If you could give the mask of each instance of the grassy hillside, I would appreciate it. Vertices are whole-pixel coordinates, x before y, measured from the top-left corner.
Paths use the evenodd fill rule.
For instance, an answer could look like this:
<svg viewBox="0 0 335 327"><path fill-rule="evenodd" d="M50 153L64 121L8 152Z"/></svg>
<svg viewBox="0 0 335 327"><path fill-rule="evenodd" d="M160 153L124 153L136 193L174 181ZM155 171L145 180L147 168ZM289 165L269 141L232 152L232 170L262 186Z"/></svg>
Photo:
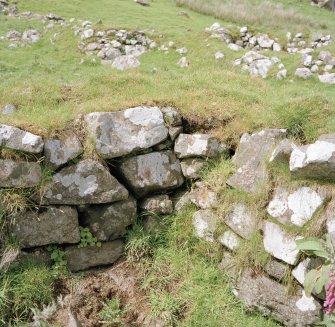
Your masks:
<svg viewBox="0 0 335 327"><path fill-rule="evenodd" d="M154 0L150 7L142 7L129 0L75 1L30 0L19 2L19 10L43 13L53 12L68 18L74 17L102 23L94 26L99 28L118 27L154 30L151 36L160 44L173 40L177 47L186 46L189 50L187 56L191 64L187 69L181 69L176 64L180 56L172 49L168 55L158 50L144 54L141 58L141 66L135 70L119 72L98 63L94 64L77 49L78 38L73 35L73 31L59 27L46 32L40 41L29 48L7 48L7 41L1 41L0 56L1 85L0 90L0 105L13 102L20 109L14 117L1 117L2 122L27 128L45 135L63 127L79 114L94 111L110 111L143 104L168 104L178 107L183 114L197 115L201 118L214 117L218 126L223 127L219 132L222 137L236 140L240 133L263 127L281 126L291 128L294 123L304 130L307 141L315 138L319 133L333 130L335 99L333 95L333 86L320 85L316 76L307 81L297 80L293 75L301 60L299 55L294 56L283 53L277 54L288 69L288 79L278 82L273 75L266 80L252 78L231 65L233 60L243 55L244 51L237 53L228 49L224 43L217 40L209 39L203 29L218 20L222 25L233 29L248 23L252 29L283 38L287 31L313 33L318 31L335 34L335 22L331 12L309 6L308 1L287 1L277 10L278 3L262 2L259 8L271 8L266 11L254 9L248 15L249 19L243 19L235 14L241 10L231 5L222 15L224 21L179 7L171 0ZM42 28L41 22L30 20L21 20L0 16L0 36L12 29L23 30L29 28ZM211 0L203 8L200 1L177 1L190 7L210 14L215 11L221 16L217 1ZM214 53L220 49L227 57L221 62L215 62ZM187 12L190 18L178 15L181 10ZM60 32L52 45L50 40L56 32ZM250 7L249 1L243 1L239 5ZM251 19L255 11L259 12L257 19ZM78 64L83 57L86 62ZM270 16L270 12L274 12L275 17ZM328 48L334 50L334 44Z"/></svg>

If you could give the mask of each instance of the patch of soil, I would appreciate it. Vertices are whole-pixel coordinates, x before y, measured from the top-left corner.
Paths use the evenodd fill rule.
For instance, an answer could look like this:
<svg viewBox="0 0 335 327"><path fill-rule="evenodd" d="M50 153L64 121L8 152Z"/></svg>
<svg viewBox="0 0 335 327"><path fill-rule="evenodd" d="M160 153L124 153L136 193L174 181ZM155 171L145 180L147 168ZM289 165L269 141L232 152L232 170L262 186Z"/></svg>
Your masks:
<svg viewBox="0 0 335 327"><path fill-rule="evenodd" d="M105 303L115 296L119 297L122 307L127 305L128 309L124 319L124 326L131 327L163 327L166 325L161 321L152 321L150 318L150 310L148 307L146 297L140 287L135 268L125 260L122 260L113 267L102 271L94 271L87 273L84 277L78 278L77 277L57 282L55 289L56 297L62 296L61 307L57 312L51 323L69 327L104 327L113 325L102 322L99 315Z"/></svg>

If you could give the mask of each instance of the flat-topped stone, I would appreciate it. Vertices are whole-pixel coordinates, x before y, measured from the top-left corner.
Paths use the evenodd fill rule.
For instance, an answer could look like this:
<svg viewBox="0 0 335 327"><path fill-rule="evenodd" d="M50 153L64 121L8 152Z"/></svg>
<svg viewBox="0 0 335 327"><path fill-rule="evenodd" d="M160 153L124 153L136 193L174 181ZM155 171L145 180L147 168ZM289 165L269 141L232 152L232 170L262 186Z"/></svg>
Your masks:
<svg viewBox="0 0 335 327"><path fill-rule="evenodd" d="M87 159L81 161L77 164L66 167L62 169L52 177L52 181L47 184L43 190L42 204L68 204L72 205L87 204L109 203L127 199L128 197L128 192L126 188L118 182L102 164L91 159Z"/></svg>
<svg viewBox="0 0 335 327"><path fill-rule="evenodd" d="M129 187L133 192L136 197L140 198L151 192L169 190L177 188L183 184L184 180L183 175L182 177L180 162L172 151L168 150L166 151L154 152L125 159L120 165L119 170Z"/></svg>
<svg viewBox="0 0 335 327"><path fill-rule="evenodd" d="M120 157L135 152L149 148L165 140L168 136L168 130L165 125L163 115L158 107L136 107L113 113L113 112L106 113L98 112L86 115L85 119L87 123L89 132L92 136L95 142L97 152L105 159Z"/></svg>
<svg viewBox="0 0 335 327"><path fill-rule="evenodd" d="M9 125L0 124L0 146L3 147L35 154L43 152L44 143L41 137L31 133Z"/></svg>
<svg viewBox="0 0 335 327"><path fill-rule="evenodd" d="M35 162L28 162L8 160L0 160L0 187L19 188L25 188L38 186L41 180L42 173L41 172L41 168L39 164Z"/></svg>

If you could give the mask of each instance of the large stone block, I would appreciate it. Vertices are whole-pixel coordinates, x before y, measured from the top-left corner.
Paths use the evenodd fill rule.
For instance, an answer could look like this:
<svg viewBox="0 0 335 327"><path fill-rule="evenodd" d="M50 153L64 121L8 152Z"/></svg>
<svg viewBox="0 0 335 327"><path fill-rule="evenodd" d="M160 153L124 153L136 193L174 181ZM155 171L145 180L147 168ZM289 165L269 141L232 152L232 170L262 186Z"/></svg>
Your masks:
<svg viewBox="0 0 335 327"><path fill-rule="evenodd" d="M113 113L103 113L99 112L88 114L85 118L89 131L93 137L96 144L96 148L99 154L104 158L111 158L120 157L135 152L149 148L165 140L168 136L168 130L165 125L163 115L159 108L155 107L136 107Z"/></svg>
<svg viewBox="0 0 335 327"><path fill-rule="evenodd" d="M0 146L8 148L35 154L43 152L44 143L42 138L29 132L27 132L15 127L2 124L0 124Z"/></svg>
<svg viewBox="0 0 335 327"><path fill-rule="evenodd" d="M101 247L91 246L79 248L76 246L71 247L66 250L66 258L68 267L72 272L76 272L94 267L99 266L109 265L115 262L123 253L124 248L124 244L121 240L117 240L110 242L102 243Z"/></svg>
<svg viewBox="0 0 335 327"><path fill-rule="evenodd" d="M160 152L154 152L125 159L120 166L120 171L129 186L134 193L136 197L140 198L151 192L168 190L177 188L183 184L184 180L183 175L182 177L180 162L172 151L164 151Z"/></svg>
<svg viewBox="0 0 335 327"><path fill-rule="evenodd" d="M20 188L33 187L37 186L41 180L41 168L39 164L35 162L20 162L9 160L0 160L0 187Z"/></svg>
<svg viewBox="0 0 335 327"><path fill-rule="evenodd" d="M53 206L44 207L40 212L27 211L18 213L13 219L13 224L11 227L11 233L17 240L22 248L26 248L40 246L50 244L75 243L80 242L80 237L77 211L74 207L64 206L55 207Z"/></svg>
<svg viewBox="0 0 335 327"><path fill-rule="evenodd" d="M131 224L135 222L137 213L137 207L136 202L132 197L126 200L104 205L94 205L90 206L83 211L81 215L81 223L89 228L93 235L100 241L106 241L115 239L125 234L126 232L126 228Z"/></svg>
<svg viewBox="0 0 335 327"><path fill-rule="evenodd" d="M126 188L118 182L102 164L96 161L89 159L81 161L77 164L70 166L64 168L52 177L52 181L43 189L42 204L68 204L72 205L87 204L109 203L127 199L128 197L128 192Z"/></svg>

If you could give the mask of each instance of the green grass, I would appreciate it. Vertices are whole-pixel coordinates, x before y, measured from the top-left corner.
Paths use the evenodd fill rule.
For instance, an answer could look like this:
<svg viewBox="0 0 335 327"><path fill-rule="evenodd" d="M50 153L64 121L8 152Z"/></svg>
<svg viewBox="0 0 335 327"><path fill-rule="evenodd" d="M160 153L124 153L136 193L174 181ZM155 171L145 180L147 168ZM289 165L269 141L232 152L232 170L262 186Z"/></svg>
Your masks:
<svg viewBox="0 0 335 327"><path fill-rule="evenodd" d="M45 33L41 40L29 48L8 49L5 45L0 48L0 69L2 77L0 84L0 105L13 102L20 109L13 117L1 117L2 122L19 126L44 135L60 130L78 115L94 111L111 111L144 104L174 105L186 116L195 117L201 122L211 116L215 117L218 135L236 142L241 133L264 127L288 127L291 132L307 141L313 140L318 134L334 130L334 117L335 99L333 95L333 86L327 86L319 83L316 76L307 81L296 80L293 73L300 63L300 55L277 54L288 69L288 79L278 82L273 75L266 80L251 77L237 68L232 67L232 61L243 54L230 51L222 41L209 39L203 29L217 20L224 26L234 29L241 25L228 17L233 11L223 20L218 19L176 6L172 0L154 0L149 8L140 6L131 1L103 0L98 4L90 0L76 1L28 0L19 3L20 10L44 13L53 12L68 18L75 17L94 21L102 20L99 28L109 27L156 30L150 37L162 44L172 40L176 42L176 47L186 46L189 50L187 56L192 65L186 69L180 69L176 64L179 57L172 48L168 56L157 49L141 56L141 66L137 69L124 72L113 71L111 67L92 63L77 49L78 39L73 35L73 31L59 27ZM335 34L335 24L332 13L310 6L308 2L286 0L281 10L283 17L294 11L298 17L308 15L307 21L315 22L307 29ZM268 17L257 29L282 38L288 29L299 31L301 20L294 18L289 25L280 20L272 30L266 23L277 21ZM22 31L27 28L42 28L41 22L30 20L21 20L0 16L0 35L13 28ZM214 53L219 50L223 51L227 57L221 62L215 62ZM56 31L61 33L52 46L50 39ZM181 10L186 11L190 18L177 15ZM85 64L79 65L81 58L85 58ZM324 48L334 50L334 44ZM266 6L274 6L271 1Z"/></svg>

